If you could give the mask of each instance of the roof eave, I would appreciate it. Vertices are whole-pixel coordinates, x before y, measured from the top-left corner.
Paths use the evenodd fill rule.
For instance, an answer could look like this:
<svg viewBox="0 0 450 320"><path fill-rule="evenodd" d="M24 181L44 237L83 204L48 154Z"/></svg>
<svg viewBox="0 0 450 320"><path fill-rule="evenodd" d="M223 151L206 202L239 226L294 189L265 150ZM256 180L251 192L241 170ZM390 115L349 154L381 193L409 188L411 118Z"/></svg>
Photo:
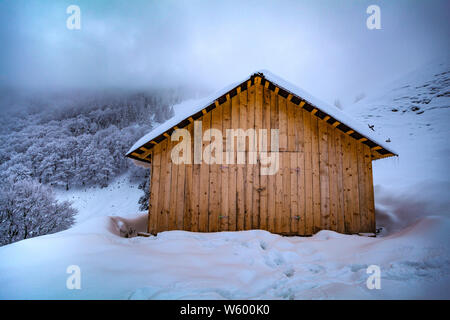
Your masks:
<svg viewBox="0 0 450 320"><path fill-rule="evenodd" d="M322 120L328 117L325 121L351 136L353 138L369 146L372 153L373 160L381 159L394 156L398 156L398 153L383 144L374 140L363 133L358 132L362 130L353 129L342 121L341 116L336 116L336 112L331 114L329 110L325 111L310 99L305 98L299 95L288 88L282 86L270 78L274 76L266 77L263 72L256 72L249 77L218 97L209 102L197 111L182 120L177 124L165 130L160 134L156 136L134 149L129 151L125 156L142 162L151 163L151 150L153 146L159 143L166 138L173 132L175 128L183 128L193 121L201 117L206 113L225 102L229 98L231 94L236 95L238 88L245 90L250 86L254 84L255 78L260 78L261 84L266 86L270 90L276 90L279 94L285 98L289 96L292 102L298 106L300 106L310 112L317 111L313 113Z"/></svg>

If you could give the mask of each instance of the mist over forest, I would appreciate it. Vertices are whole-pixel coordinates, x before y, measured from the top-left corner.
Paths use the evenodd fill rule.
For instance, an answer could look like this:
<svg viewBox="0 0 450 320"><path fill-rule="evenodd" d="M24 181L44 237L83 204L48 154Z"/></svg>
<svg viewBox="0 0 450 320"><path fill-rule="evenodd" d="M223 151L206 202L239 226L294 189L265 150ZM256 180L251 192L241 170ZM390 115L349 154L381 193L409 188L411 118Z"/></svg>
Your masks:
<svg viewBox="0 0 450 320"><path fill-rule="evenodd" d="M173 115L172 106L186 96L186 91L170 89L150 89L146 91L128 90L81 90L56 90L52 92L35 91L31 92L3 90L0 100L0 202L2 217L0 244L5 244L30 237L59 231L71 226L76 212L68 202L58 203L53 194L55 190L70 190L83 187L95 187L104 188L119 175L129 172L130 182L142 189L142 198L139 202L143 210L148 207L148 183L149 169L136 166L125 155L132 144L156 125L165 121ZM43 228L44 220L55 227ZM30 231L25 231L24 226L29 226ZM41 219L45 215L51 219Z"/></svg>

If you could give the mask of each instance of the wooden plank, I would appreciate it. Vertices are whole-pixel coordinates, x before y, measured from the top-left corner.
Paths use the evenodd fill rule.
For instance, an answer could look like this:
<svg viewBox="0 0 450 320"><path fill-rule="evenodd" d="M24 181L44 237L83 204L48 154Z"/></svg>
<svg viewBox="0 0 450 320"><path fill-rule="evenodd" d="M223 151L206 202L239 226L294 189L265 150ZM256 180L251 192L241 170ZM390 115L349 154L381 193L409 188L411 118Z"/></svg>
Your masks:
<svg viewBox="0 0 450 320"><path fill-rule="evenodd" d="M167 161L167 156L170 155L169 144L169 140L165 139L159 144L161 144L160 177L160 188L159 186L160 201L158 202L158 206L157 213L158 211L157 224L157 232L159 232L167 230L167 211L165 205L167 200L166 191L167 181L170 181L170 175L171 169L167 167L171 167L171 163ZM169 199L170 202L170 196Z"/></svg>
<svg viewBox="0 0 450 320"><path fill-rule="evenodd" d="M255 154L253 155L257 160L256 164L252 165L253 171L253 192L252 199L253 197L252 210L252 229L260 229L260 207L261 195L262 189L260 183L260 158L258 154L258 140L259 132L262 127L263 93L263 86L259 82L255 84L255 91L254 114L255 144Z"/></svg>
<svg viewBox="0 0 450 320"><path fill-rule="evenodd" d="M184 230L191 231L192 229L192 217L194 213L195 209L195 205L193 199L193 164L192 166L193 160L193 144L194 130L193 123L191 123L184 129L188 130L191 137L191 141L190 145L191 151L191 158L190 163L185 165L185 197L184 212L184 216L183 220Z"/></svg>
<svg viewBox="0 0 450 320"><path fill-rule="evenodd" d="M291 102L287 101L286 105L287 117L287 151L291 152L295 152L298 151L298 143L296 138L295 125L295 110L296 106Z"/></svg>
<svg viewBox="0 0 450 320"><path fill-rule="evenodd" d="M313 196L313 208L314 224L314 228L313 232L316 233L322 229L321 218L321 205L320 172L319 142L318 123L318 118L315 116L311 116L311 128L312 140L311 147L312 178Z"/></svg>
<svg viewBox="0 0 450 320"><path fill-rule="evenodd" d="M326 123L322 120L318 120L319 140L319 157L320 195L321 217L321 228L329 230L330 228L330 195L329 180L330 172L329 168L328 149L328 132Z"/></svg>
<svg viewBox="0 0 450 320"><path fill-rule="evenodd" d="M237 149L235 144L233 148L232 147L233 153L229 155L232 157L232 164L227 164L229 172L229 187L228 198L229 206L228 229L230 231L235 231L237 228L237 173L236 156L237 152L235 152ZM231 98L231 116L230 129L235 129L239 128L239 93L237 95ZM228 148L226 151L231 152Z"/></svg>
<svg viewBox="0 0 450 320"><path fill-rule="evenodd" d="M259 145L259 151L266 151L270 152L270 121L271 123L270 114L270 90L265 87L261 90L263 91L262 102L262 129L266 129L265 134L261 137L261 141L266 145ZM264 230L268 230L268 188L268 175L260 175L260 186L261 190L260 195L260 228Z"/></svg>
<svg viewBox="0 0 450 320"><path fill-rule="evenodd" d="M289 214L290 218L289 222L290 228L290 234L298 234L298 222L300 217L298 210L298 182L297 184L298 176L298 151L297 153L298 146L298 142L296 137L295 118L295 112L296 106L292 102L287 99L287 117L288 147L287 145L289 160L289 175L290 193L289 208L290 212Z"/></svg>
<svg viewBox="0 0 450 320"><path fill-rule="evenodd" d="M205 232L209 231L209 174L209 166L203 160L200 166L200 186L199 209L199 232ZM206 131L211 128L211 112L202 115L202 135L205 140L210 138L210 136L205 134ZM206 141L202 141L202 151L210 143Z"/></svg>
<svg viewBox="0 0 450 320"><path fill-rule="evenodd" d="M172 194L170 198L169 214L168 219L168 230L173 230L177 229L177 217L178 187L178 173L179 165L176 164L172 162L171 177L171 192ZM171 146L172 148L180 142L175 141L172 141Z"/></svg>
<svg viewBox="0 0 450 320"><path fill-rule="evenodd" d="M291 198L290 191L291 186L290 179L291 181L290 174L290 166L291 162L290 157L290 152L282 152L282 165L283 187L282 191L283 197L283 203L282 228L281 232L286 234L290 234L291 220L291 215L290 211L291 207L291 201L290 203Z"/></svg>
<svg viewBox="0 0 450 320"><path fill-rule="evenodd" d="M282 230L283 198L282 191L283 193L282 159L282 154L283 153L279 152L279 169L275 176L274 181L275 205L275 210L274 229L276 233L280 233ZM279 132L279 135L281 135L280 131L279 102L278 96L275 91L272 98L271 96L271 128L278 128ZM272 102L273 98L273 104Z"/></svg>
<svg viewBox="0 0 450 320"><path fill-rule="evenodd" d="M289 234L290 232L291 217L290 212L290 202L291 198L290 191L290 166L291 160L288 152L288 115L286 99L281 96L278 96L279 115L280 141L280 149L282 158L281 164L282 188L276 191L282 193L283 200L282 206L281 229L281 233Z"/></svg>
<svg viewBox="0 0 450 320"><path fill-rule="evenodd" d="M237 230L244 230L245 222L245 184L244 186L245 181L246 169L245 171L246 165L244 164L236 164L237 171L236 184L237 206ZM247 90L243 90L239 95L239 127L233 129L241 128L241 129L245 130L247 122L247 109L248 105L247 98ZM245 155L245 145L242 147L238 145L235 149L237 149L236 154L243 152ZM243 148L243 150L240 149Z"/></svg>
<svg viewBox="0 0 450 320"><path fill-rule="evenodd" d="M351 178L352 187L351 192L352 202L353 222L352 220L353 228L354 232L360 232L360 224L359 199L358 166L357 151L356 145L358 142L354 139L350 137L351 141L351 157L352 161L351 166Z"/></svg>
<svg viewBox="0 0 450 320"><path fill-rule="evenodd" d="M279 126L279 148L280 152L283 152L288 151L288 120L286 100L282 97L278 95L278 104Z"/></svg>
<svg viewBox="0 0 450 320"><path fill-rule="evenodd" d="M334 131L336 154L335 152L336 158L336 185L338 192L337 209L337 213L336 217L337 221L337 231L341 233L345 233L345 223L344 225L345 218L345 214L344 191L343 193L344 187L343 180L344 176L343 157L343 152L342 147L343 143L341 139L342 133L336 130Z"/></svg>
<svg viewBox="0 0 450 320"><path fill-rule="evenodd" d="M192 210L191 221L191 231L198 232L199 230L199 222L200 206L199 202L200 198L200 170L201 164L193 164L192 167L193 174L192 181L191 205L193 212Z"/></svg>
<svg viewBox="0 0 450 320"><path fill-rule="evenodd" d="M271 232L275 232L276 230L276 196L276 177L279 173L274 174L276 175L269 175L267 178L267 230ZM277 97L273 91L267 90L271 92L269 92L270 106L269 110L270 114L268 121L269 121L268 127L271 129L279 129L278 122ZM270 141L270 150L272 150L272 141Z"/></svg>
<svg viewBox="0 0 450 320"><path fill-rule="evenodd" d="M209 181L210 185L209 206L209 232L214 232L219 231L219 221L221 214L221 205L220 201L221 197L221 175L220 170L221 164L214 163L209 165L210 173ZM222 132L222 111L223 107L219 106L211 111L211 128L216 129ZM217 157L218 155L216 149L214 156Z"/></svg>
<svg viewBox="0 0 450 320"><path fill-rule="evenodd" d="M299 172L298 163L298 158L299 152L288 152L290 160L290 220L290 233L294 234L298 234L298 226L300 218L299 208L298 201L299 203L298 186L298 170Z"/></svg>
<svg viewBox="0 0 450 320"><path fill-rule="evenodd" d="M149 204L149 214L150 212L149 221L148 232L153 234L157 234L157 223L159 194L160 176L161 147L160 145L156 145L153 152L152 157L153 161L152 162L152 167L151 176L152 174L151 183L151 188Z"/></svg>
<svg viewBox="0 0 450 320"><path fill-rule="evenodd" d="M304 195L305 199L305 234L310 235L314 233L314 222L313 199L313 184L312 161L312 131L311 116L309 112L303 109L302 110L303 121L304 131L304 167L303 171L304 175L305 189Z"/></svg>
<svg viewBox="0 0 450 320"><path fill-rule="evenodd" d="M337 160L336 149L336 141L335 137L336 133L336 129L326 123L328 134L328 151L329 173L329 197L330 201L329 212L330 215L329 220L329 228L334 231L338 231L337 222L339 195L338 195L340 191L337 187L337 175L338 177L337 169L337 165L336 158Z"/></svg>
<svg viewBox="0 0 450 320"><path fill-rule="evenodd" d="M365 189L367 184L366 180L365 167L364 150L364 146L362 143L356 142L357 152L357 158L358 184L359 204L360 224L360 228L359 232L370 232L369 229L368 213L366 199L366 191Z"/></svg>
<svg viewBox="0 0 450 320"><path fill-rule="evenodd" d="M374 198L373 176L371 154L369 146L364 146L365 171L366 179L366 189L365 187L366 195L366 200L368 219L368 228L369 232L375 233L376 229L375 215Z"/></svg>
<svg viewBox="0 0 450 320"><path fill-rule="evenodd" d="M351 168L352 164L351 159L351 143L350 139L353 139L341 133L342 148L343 154L343 177L344 209L344 217L345 233L353 233L353 213L352 184L352 173Z"/></svg>
<svg viewBox="0 0 450 320"><path fill-rule="evenodd" d="M176 192L177 196L176 207L176 230L183 230L184 224L185 203L186 179L186 165L183 163L177 165L178 174L177 181L177 187Z"/></svg>
<svg viewBox="0 0 450 320"><path fill-rule="evenodd" d="M246 167L245 184L244 182L245 190L245 218L244 229L248 230L252 229L253 202L254 182L254 164L250 164L250 160L252 155L249 150L250 140L246 144L246 151L247 155L246 160ZM246 129L250 128L254 128L255 110L255 85L249 87L247 91L248 95L247 120Z"/></svg>
<svg viewBox="0 0 450 320"><path fill-rule="evenodd" d="M297 164L296 168L297 182L297 200L298 204L297 211L298 218L297 219L297 233L300 235L306 235L305 214L305 177L304 164L305 160L304 149L304 135L303 114L302 110L298 106L294 106L294 114L295 122L294 122L296 138L296 152Z"/></svg>
<svg viewBox="0 0 450 320"><path fill-rule="evenodd" d="M231 98L222 105L222 133L223 138L222 142L224 153L222 157L223 162L220 166L221 182L221 194L220 201L221 209L219 219L219 231L225 231L229 230L228 223L229 225L230 214L229 187L230 183L229 178L230 166L226 162L226 129L230 129L231 125Z"/></svg>

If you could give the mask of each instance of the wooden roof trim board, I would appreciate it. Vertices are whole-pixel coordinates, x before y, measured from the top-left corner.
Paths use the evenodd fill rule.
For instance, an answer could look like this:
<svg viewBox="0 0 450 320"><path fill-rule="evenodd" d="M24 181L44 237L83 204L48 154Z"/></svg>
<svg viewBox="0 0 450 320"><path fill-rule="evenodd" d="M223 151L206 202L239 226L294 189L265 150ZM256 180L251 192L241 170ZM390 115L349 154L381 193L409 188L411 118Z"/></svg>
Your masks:
<svg viewBox="0 0 450 320"><path fill-rule="evenodd" d="M196 120L224 103L241 92L258 83L302 108L336 128L347 134L358 141L367 145L371 148L372 155L375 159L379 159L398 155L388 150L350 127L333 118L331 115L294 93L288 91L272 81L266 79L262 73L255 73L247 80L237 85L217 98L208 106L200 111L181 121L176 125L168 129L150 141L135 149L128 152L125 156L140 161L151 162L150 151L153 146L159 143L170 135L174 129L183 128L194 120ZM148 149L142 153L139 152L142 146Z"/></svg>

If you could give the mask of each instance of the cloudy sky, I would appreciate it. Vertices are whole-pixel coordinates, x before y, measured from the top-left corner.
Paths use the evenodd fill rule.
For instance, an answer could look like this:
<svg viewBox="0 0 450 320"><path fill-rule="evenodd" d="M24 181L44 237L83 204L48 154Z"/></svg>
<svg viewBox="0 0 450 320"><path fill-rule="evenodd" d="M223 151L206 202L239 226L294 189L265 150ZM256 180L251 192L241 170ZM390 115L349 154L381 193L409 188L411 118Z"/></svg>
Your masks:
<svg viewBox="0 0 450 320"><path fill-rule="evenodd" d="M390 0L290 1L229 1L170 1L166 0L146 1L118 1L42 0L38 1L2 0L0 4L0 86L9 87L56 88L60 87L95 88L141 88L163 86L192 86L209 90L215 90L245 77L255 70L267 69L292 82L325 101L332 102L337 98L350 101L361 92L369 92L374 88L449 52L450 26L448 19L450 4L449 0L439 1ZM81 30L70 30L65 26L68 15L65 10L72 3L81 8ZM366 26L367 6L377 4L381 10L381 30L369 30Z"/></svg>

